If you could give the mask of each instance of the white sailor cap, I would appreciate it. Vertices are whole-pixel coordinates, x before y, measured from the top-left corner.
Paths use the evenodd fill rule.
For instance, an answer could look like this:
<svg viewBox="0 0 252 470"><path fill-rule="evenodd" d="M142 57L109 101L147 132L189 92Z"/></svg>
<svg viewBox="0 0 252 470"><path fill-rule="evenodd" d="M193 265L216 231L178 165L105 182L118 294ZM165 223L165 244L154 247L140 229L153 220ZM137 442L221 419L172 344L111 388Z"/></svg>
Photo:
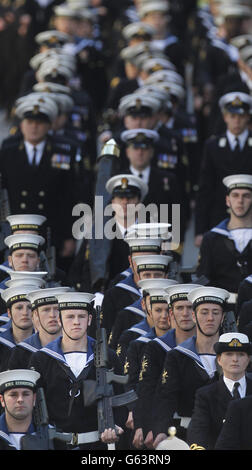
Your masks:
<svg viewBox="0 0 252 470"><path fill-rule="evenodd" d="M0 393L2 394L6 391L12 388L24 388L35 389L37 381L40 377L40 375L37 371L29 369L11 369L13 370L8 370L0 373Z"/></svg>
<svg viewBox="0 0 252 470"><path fill-rule="evenodd" d="M242 351L247 352L250 356L252 353L252 344L249 340L248 336L242 333L236 332L229 332L224 334L223 334L219 337L219 341L214 344L214 349L216 353L217 354L221 354L223 352L233 351L242 352Z"/></svg>
<svg viewBox="0 0 252 470"><path fill-rule="evenodd" d="M41 52L35 55L31 58L29 63L31 67L34 71L38 70L41 65L46 61L50 59L60 59L60 63L63 65L67 66L75 70L76 64L76 60L75 56L65 52L62 52L62 49L50 49L43 52Z"/></svg>
<svg viewBox="0 0 252 470"><path fill-rule="evenodd" d="M158 87L170 93L171 99L175 98L177 101L182 102L185 97L185 90L183 86L177 83L175 83L171 81L167 82L169 81L163 82L161 81L156 83L156 87ZM148 78L147 80L144 82L147 82ZM152 77L152 75L149 76Z"/></svg>
<svg viewBox="0 0 252 470"><path fill-rule="evenodd" d="M175 436L176 432L176 428L171 426L168 430L169 437L165 439L158 444L156 448L156 450L190 450L189 446L186 442L181 439L180 439Z"/></svg>
<svg viewBox="0 0 252 470"><path fill-rule="evenodd" d="M51 97L43 95L42 93L39 93L35 96L30 96L34 94L27 95L17 100L15 109L14 111L16 116L21 120L26 118L43 120L51 122L55 119L58 113L58 108L56 103Z"/></svg>
<svg viewBox="0 0 252 470"><path fill-rule="evenodd" d="M81 9L77 7L77 3L76 6L71 6L76 12L78 20L87 21L91 23L95 23L97 20L97 15L96 15L94 10L82 7Z"/></svg>
<svg viewBox="0 0 252 470"><path fill-rule="evenodd" d="M71 8L70 4L66 3L62 3L62 4L55 6L53 9L55 16L62 17L76 18L76 10L73 8Z"/></svg>
<svg viewBox="0 0 252 470"><path fill-rule="evenodd" d="M144 84L151 85L157 85L160 83L168 82L169 83L171 82L183 86L184 82L184 78L177 72L174 70L160 70L155 72L154 72L146 79Z"/></svg>
<svg viewBox="0 0 252 470"><path fill-rule="evenodd" d="M67 4L72 8L86 8L90 6L91 6L91 0L67 0Z"/></svg>
<svg viewBox="0 0 252 470"><path fill-rule="evenodd" d="M231 44L239 49L241 49L244 47L249 46L247 45L252 45L252 34L244 34L235 37L230 40L230 42Z"/></svg>
<svg viewBox="0 0 252 470"><path fill-rule="evenodd" d="M151 223L142 223L134 224L128 229L128 233L130 234L134 234L135 237L139 237L154 238L159 237L165 240L169 239L171 235L169 232L169 228L171 228L171 224L167 223L160 223L155 222Z"/></svg>
<svg viewBox="0 0 252 470"><path fill-rule="evenodd" d="M129 24L123 28L122 33L124 38L129 41L130 39L134 37L138 37L146 39L148 38L152 38L156 32L155 28L144 22L138 21Z"/></svg>
<svg viewBox="0 0 252 470"><path fill-rule="evenodd" d="M212 287L209 286L205 287L200 287L196 288L189 292L188 297L188 299L193 305L194 310L198 305L202 304L211 303L217 304L225 307L225 303L228 299L230 295L228 291L224 289L220 288Z"/></svg>
<svg viewBox="0 0 252 470"><path fill-rule="evenodd" d="M150 43L146 41L137 44L124 47L120 52L120 57L125 61L133 61L140 55L144 53L150 53L150 48L152 47Z"/></svg>
<svg viewBox="0 0 252 470"><path fill-rule="evenodd" d="M88 310L90 313L92 310L92 301L94 301L95 297L95 295L90 293L78 292L73 292L71 291L67 293L58 294L54 294L58 301L58 306L60 311L67 310L77 309L81 309Z"/></svg>
<svg viewBox="0 0 252 470"><path fill-rule="evenodd" d="M150 288L146 290L145 289L145 294L149 295L150 297L150 302L151 304L156 303L167 303L166 293L164 289L160 288L156 287L158 288L153 287L155 288Z"/></svg>
<svg viewBox="0 0 252 470"><path fill-rule="evenodd" d="M48 91L46 92L42 92L53 99L57 105L59 114L64 113L69 113L73 108L74 104L74 100L68 95L64 93L57 93Z"/></svg>
<svg viewBox="0 0 252 470"><path fill-rule="evenodd" d="M240 49L239 53L241 58L244 62L246 62L252 58L252 43L246 46L241 49Z"/></svg>
<svg viewBox="0 0 252 470"><path fill-rule="evenodd" d="M158 100L152 96L147 96L143 95L139 96L136 94L132 93L121 98L119 105L119 113L122 115L130 114L133 115L151 115L159 111L161 105L160 100Z"/></svg>
<svg viewBox="0 0 252 470"><path fill-rule="evenodd" d="M169 10L169 5L167 1L149 1L151 2L141 4L139 8L138 12L140 19L144 18L146 15L152 12L159 11L165 13L167 13Z"/></svg>
<svg viewBox="0 0 252 470"><path fill-rule="evenodd" d="M47 272L43 272L35 271L37 272L19 271L10 271L9 274L11 279L5 282L6 286L9 287L13 287L25 285L32 285L34 289L35 287L39 288L44 287L44 286L46 282L44 278L47 274Z"/></svg>
<svg viewBox="0 0 252 470"><path fill-rule="evenodd" d="M134 255L133 260L136 264L138 273L144 271L159 271L166 272L167 270L168 264L172 261L172 257L163 255L142 255L140 256L135 256Z"/></svg>
<svg viewBox="0 0 252 470"><path fill-rule="evenodd" d="M142 295L149 295L148 293L150 289L162 289L166 290L169 287L174 286L179 283L178 282L178 281L170 279L162 278L157 278L153 279L149 279L139 280L138 282L138 286L142 292Z"/></svg>
<svg viewBox="0 0 252 470"><path fill-rule="evenodd" d="M35 40L37 44L41 45L45 45L49 47L56 47L60 46L60 47L64 44L70 42L72 42L71 36L63 32L56 30L50 30L46 31L43 31L39 33L35 36Z"/></svg>
<svg viewBox="0 0 252 470"><path fill-rule="evenodd" d="M8 247L11 253L16 250L21 249L29 249L33 250L38 251L40 250L42 245L45 243L45 239L42 236L34 234L30 234L20 233L21 234L16 234L10 235L4 239L4 242Z"/></svg>
<svg viewBox="0 0 252 470"><path fill-rule="evenodd" d="M31 276L30 277L26 276L25 278L21 278L17 280L9 280L5 281L5 285L9 288L16 287L24 285L32 286L33 289L38 288L42 288L45 286L46 282L46 281L41 278L35 278Z"/></svg>
<svg viewBox="0 0 252 470"><path fill-rule="evenodd" d="M141 67L142 70L149 74L160 71L165 70L169 70L174 71L174 66L171 62L170 60L160 57L154 57L149 59L144 62L143 63Z"/></svg>
<svg viewBox="0 0 252 470"><path fill-rule="evenodd" d="M29 230L37 232L39 232L41 225L47 220L45 216L40 215L36 214L17 214L15 215L11 215L6 217L6 219L9 223L11 227L12 232L15 232L21 230Z"/></svg>
<svg viewBox="0 0 252 470"><path fill-rule="evenodd" d="M67 86L56 83L50 82L38 82L40 83L36 83L33 87L33 90L37 92L57 93L64 94L68 97L71 93L71 88Z"/></svg>
<svg viewBox="0 0 252 470"><path fill-rule="evenodd" d="M23 284L24 285L17 285L14 287L10 287L6 289L5 289L1 292L1 296L2 298L6 304L7 308L9 308L15 303L23 301L29 301L28 297L28 293L34 290L34 285L30 284L31 285L27 285Z"/></svg>
<svg viewBox="0 0 252 470"><path fill-rule="evenodd" d="M227 187L229 192L233 189L247 189L252 190L252 175L246 174L238 174L234 175L231 175L226 177L222 180L224 185Z"/></svg>
<svg viewBox="0 0 252 470"><path fill-rule="evenodd" d="M129 174L120 174L114 176L107 181L106 185L106 189L112 196L126 196L131 197L137 194L140 198L140 201L144 199L148 192L148 186L142 179L137 176Z"/></svg>
<svg viewBox="0 0 252 470"><path fill-rule="evenodd" d="M43 80L44 78L49 76L55 78L59 76L63 76L66 80L69 80L74 74L75 70L74 66L70 63L62 63L61 57L54 57L56 58L47 59L42 63L37 71L37 75L39 80Z"/></svg>
<svg viewBox="0 0 252 470"><path fill-rule="evenodd" d="M16 281L20 280L24 280L28 278L36 279L40 279L43 280L43 279L48 273L45 271L32 271L34 272L26 271L13 271L15 270L9 272L9 273L11 280L16 280Z"/></svg>
<svg viewBox="0 0 252 470"><path fill-rule="evenodd" d="M134 145L135 147L139 147L143 148L147 146L154 146L157 141L159 140L159 133L153 130L142 128L136 128L138 129L133 129L127 130L122 132L120 136L122 141L128 145Z"/></svg>
<svg viewBox="0 0 252 470"><path fill-rule="evenodd" d="M182 284L178 284L174 286L170 286L166 289L167 300L169 304L174 304L172 303L178 301L183 300L188 300L188 295L192 290L202 286L195 284L188 284L184 283Z"/></svg>
<svg viewBox="0 0 252 470"><path fill-rule="evenodd" d="M232 113L243 114L246 112L249 113L252 107L252 98L249 94L241 92L229 92L222 96L219 101L219 105L222 111L226 110L227 111Z"/></svg>
<svg viewBox="0 0 252 470"><path fill-rule="evenodd" d="M36 309L37 308L45 305L54 304L58 303L58 299L54 296L56 295L65 293L69 291L70 291L70 287L54 287L50 288L45 288L31 291L27 296L32 305L32 309Z"/></svg>
<svg viewBox="0 0 252 470"><path fill-rule="evenodd" d="M170 94L167 90L163 89L160 88L153 84L148 84L150 85L144 85L138 88L134 93L136 95L140 95L144 94L149 96L153 96L155 99L159 100L162 104L163 105L169 103L172 105L170 101L169 102Z"/></svg>
<svg viewBox="0 0 252 470"><path fill-rule="evenodd" d="M128 245L130 250L130 254L134 255L134 253L160 253L161 251L162 238L147 238L146 237L140 238L134 236L130 233L125 236L124 240Z"/></svg>
<svg viewBox="0 0 252 470"><path fill-rule="evenodd" d="M232 4L234 5L223 5L220 10L219 15L223 18L233 17L242 18L250 18L252 15L252 10L250 7L242 5L236 4Z"/></svg>

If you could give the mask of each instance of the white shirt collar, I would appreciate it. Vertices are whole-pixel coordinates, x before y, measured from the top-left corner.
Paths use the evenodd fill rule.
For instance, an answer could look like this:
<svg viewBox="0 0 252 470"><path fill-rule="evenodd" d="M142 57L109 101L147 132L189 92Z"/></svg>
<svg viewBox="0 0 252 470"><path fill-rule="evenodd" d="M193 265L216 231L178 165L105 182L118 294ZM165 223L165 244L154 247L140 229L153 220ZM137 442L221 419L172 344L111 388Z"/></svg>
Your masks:
<svg viewBox="0 0 252 470"><path fill-rule="evenodd" d="M232 150L233 150L236 144L236 138L238 137L241 150L244 148L249 133L248 129L245 129L240 135L236 136L229 131L228 129L226 133L230 146Z"/></svg>
<svg viewBox="0 0 252 470"><path fill-rule="evenodd" d="M35 146L36 148L36 163L37 165L40 163L46 142L45 140L41 142L35 145L34 145L27 141L24 141L24 143L26 151L28 158L30 164L32 164L33 155L34 149Z"/></svg>
<svg viewBox="0 0 252 470"><path fill-rule="evenodd" d="M224 376L223 375L223 380L224 382L231 394L233 393L233 389L234 383L239 382L240 384L238 390L241 397L242 398L244 398L246 394L246 380L245 375L239 380L233 380L229 379Z"/></svg>
<svg viewBox="0 0 252 470"><path fill-rule="evenodd" d="M142 180L146 183L148 184L150 175L150 171L151 167L149 166L145 168L145 169L141 171L137 170L131 165L130 166L130 170L133 175L138 176L139 176L140 172L142 175Z"/></svg>

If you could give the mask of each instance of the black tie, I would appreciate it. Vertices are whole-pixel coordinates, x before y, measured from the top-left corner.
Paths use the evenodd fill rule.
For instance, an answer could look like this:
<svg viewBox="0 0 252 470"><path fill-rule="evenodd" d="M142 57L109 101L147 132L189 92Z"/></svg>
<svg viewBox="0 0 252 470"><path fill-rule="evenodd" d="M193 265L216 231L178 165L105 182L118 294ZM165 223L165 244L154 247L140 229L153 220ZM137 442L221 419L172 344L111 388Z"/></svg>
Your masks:
<svg viewBox="0 0 252 470"><path fill-rule="evenodd" d="M234 151L239 152L240 152L240 146L239 139L237 136L235 139L235 144Z"/></svg>
<svg viewBox="0 0 252 470"><path fill-rule="evenodd" d="M141 172L138 176L141 178L143 178L143 176Z"/></svg>
<svg viewBox="0 0 252 470"><path fill-rule="evenodd" d="M233 388L233 398L235 399L239 399L241 398L240 394L238 390L239 384L240 386L239 382L235 382Z"/></svg>
<svg viewBox="0 0 252 470"><path fill-rule="evenodd" d="M36 156L37 150L35 146L33 149L33 151L32 166L36 166Z"/></svg>

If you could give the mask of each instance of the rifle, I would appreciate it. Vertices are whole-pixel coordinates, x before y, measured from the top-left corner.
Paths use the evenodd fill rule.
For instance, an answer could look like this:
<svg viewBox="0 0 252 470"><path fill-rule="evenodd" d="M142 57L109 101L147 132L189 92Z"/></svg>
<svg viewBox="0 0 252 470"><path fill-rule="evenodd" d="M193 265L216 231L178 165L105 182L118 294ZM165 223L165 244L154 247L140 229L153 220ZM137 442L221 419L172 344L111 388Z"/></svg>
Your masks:
<svg viewBox="0 0 252 470"><path fill-rule="evenodd" d="M106 189L106 182L113 176L120 173L121 168L120 149L118 145L114 139L110 139L103 147L97 161L97 171L95 189L95 196L103 196L103 206L104 208L111 202L111 196ZM90 254L89 264L90 266L91 286L97 290L97 287L93 287L98 283L102 282L104 285L107 280L107 266L108 260L112 247L112 241L103 236L101 239L95 238L95 228L93 225L92 232L92 238L89 240ZM104 226L109 219L109 216L104 216Z"/></svg>
<svg viewBox="0 0 252 470"><path fill-rule="evenodd" d="M54 450L54 439L57 439L61 441L66 443L70 443L72 438L72 433L61 433L57 431L55 427L49 425L49 420L44 392L43 388L38 388L36 395L36 402L34 412L34 421L36 429L36 434L29 434L22 436L21 441L21 450Z"/></svg>
<svg viewBox="0 0 252 470"><path fill-rule="evenodd" d="M138 397L134 390L129 391L115 396L114 393L112 382L123 384L128 383L128 376L124 375L116 375L113 370L108 368L109 360L109 352L107 342L107 334L105 328L101 328L100 316L101 312L101 306L96 306L96 321L97 327L95 356L96 378L96 388L95 392L97 403L98 431L100 437L104 430L110 428L116 430L115 422L114 421L113 408L123 406L136 401ZM115 445L109 445L110 449Z"/></svg>

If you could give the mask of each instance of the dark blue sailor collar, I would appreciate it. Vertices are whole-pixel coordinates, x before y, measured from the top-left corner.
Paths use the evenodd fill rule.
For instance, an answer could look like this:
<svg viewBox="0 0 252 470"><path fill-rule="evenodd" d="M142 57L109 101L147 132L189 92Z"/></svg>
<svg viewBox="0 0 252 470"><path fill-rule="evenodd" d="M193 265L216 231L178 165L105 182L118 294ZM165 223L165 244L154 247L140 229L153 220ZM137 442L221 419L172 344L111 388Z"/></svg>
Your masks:
<svg viewBox="0 0 252 470"><path fill-rule="evenodd" d="M175 329L171 329L164 335L160 337L157 337L153 340L156 341L164 350L168 351L167 352L176 347L176 331Z"/></svg>
<svg viewBox="0 0 252 470"><path fill-rule="evenodd" d="M142 297L138 299L137 299L134 303L130 305L125 307L124 310L130 311L137 314L138 315L144 318L146 317L146 313L143 311L141 301L142 301Z"/></svg>
<svg viewBox="0 0 252 470"><path fill-rule="evenodd" d="M9 445L15 449L17 449L16 448L12 442L10 436L10 434L8 430L5 415L5 413L3 413L0 417L0 438L1 438L7 442L8 442ZM23 434L31 434L35 433L35 430L34 425L32 422L29 427L27 432Z"/></svg>
<svg viewBox="0 0 252 470"><path fill-rule="evenodd" d="M17 345L14 340L12 327L8 328L4 331L4 332L0 334L0 344L2 344L6 346L6 347L13 348Z"/></svg>
<svg viewBox="0 0 252 470"><path fill-rule="evenodd" d="M229 218L226 218L216 226L211 229L211 232L214 232L219 234L225 236L230 239L233 240L232 236L229 229L228 228L228 224L230 220Z"/></svg>
<svg viewBox="0 0 252 470"><path fill-rule="evenodd" d="M121 288L129 291L136 294L136 295L141 296L139 289L135 283L133 275L133 273L126 278L116 284L115 287L119 287Z"/></svg>
<svg viewBox="0 0 252 470"><path fill-rule="evenodd" d="M62 340L62 336L61 336L54 340L44 347L40 349L40 352L47 354L55 359L60 361L64 363L68 368L69 366L65 358L64 353L61 346ZM85 367L87 367L89 364L94 358L94 350L95 340L87 335L87 359Z"/></svg>
<svg viewBox="0 0 252 470"><path fill-rule="evenodd" d="M146 319L145 317L145 319L138 323L132 326L128 331L136 332L137 333L142 334L140 335L146 334L150 332L151 328L148 323Z"/></svg>
<svg viewBox="0 0 252 470"><path fill-rule="evenodd" d="M196 336L192 336L192 337L188 339L174 348L176 350L183 354L184 354L193 359L199 366L205 370L206 370L203 363L202 364L201 358L196 348Z"/></svg>
<svg viewBox="0 0 252 470"><path fill-rule="evenodd" d="M40 339L39 334L38 332L33 334L25 340L17 344L19 346L32 352L36 352L42 348L41 342Z"/></svg>
<svg viewBox="0 0 252 470"><path fill-rule="evenodd" d="M136 341L146 343L151 341L152 340L156 338L156 335L155 328L151 328L150 331L136 339Z"/></svg>
<svg viewBox="0 0 252 470"><path fill-rule="evenodd" d="M228 218L227 218L222 221L216 226L211 229L211 232L213 232L217 233L221 235L228 236L226 237L230 238L230 232L227 226L228 226L228 222L231 220Z"/></svg>

